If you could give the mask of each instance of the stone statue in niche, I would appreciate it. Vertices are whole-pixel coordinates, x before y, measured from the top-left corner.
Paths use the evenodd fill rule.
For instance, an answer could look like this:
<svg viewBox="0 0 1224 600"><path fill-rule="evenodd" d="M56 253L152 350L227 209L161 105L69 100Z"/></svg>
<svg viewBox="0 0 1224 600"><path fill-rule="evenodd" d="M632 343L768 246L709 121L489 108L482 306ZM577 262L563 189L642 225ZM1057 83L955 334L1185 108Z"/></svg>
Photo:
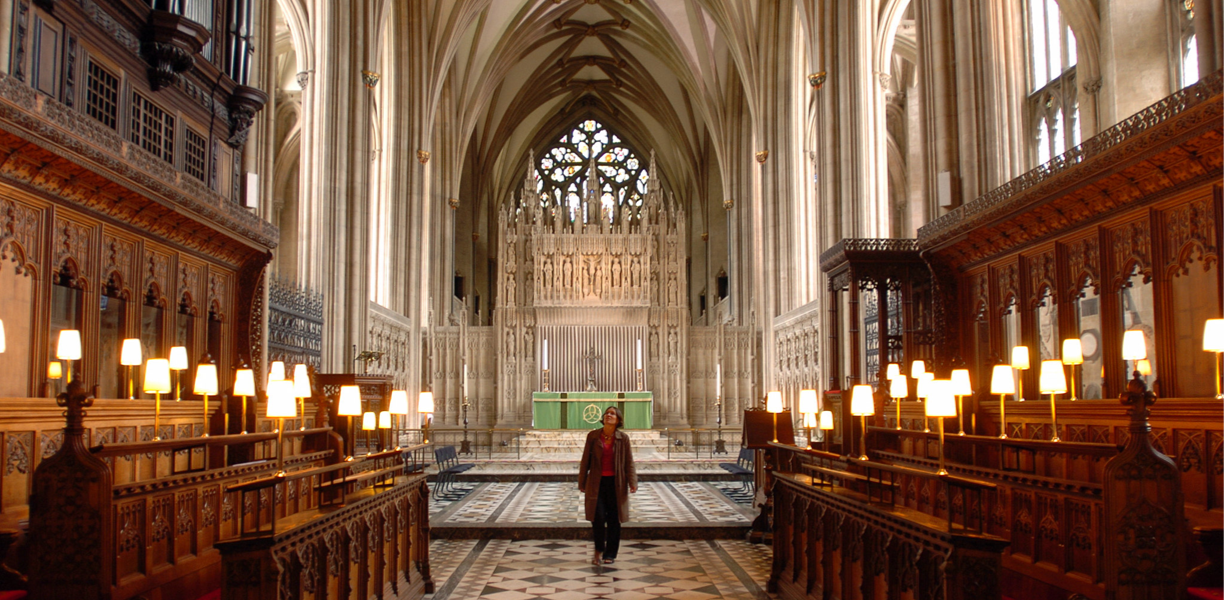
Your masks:
<svg viewBox="0 0 1224 600"><path fill-rule="evenodd" d="M543 286L547 288L552 286L553 271L552 264L552 256L546 256L543 260L542 270L543 268Z"/></svg>
<svg viewBox="0 0 1224 600"><path fill-rule="evenodd" d="M506 350L507 356L511 357L516 356L515 349L515 335L513 329L508 329L506 336Z"/></svg>
<svg viewBox="0 0 1224 600"><path fill-rule="evenodd" d="M593 283L594 294L598 297L602 297L603 295L604 282L603 277L602 261L598 259L594 262Z"/></svg>
<svg viewBox="0 0 1224 600"><path fill-rule="evenodd" d="M583 259L581 264L580 277L581 292L584 297L590 294L591 288L589 276L589 269L587 260Z"/></svg>
<svg viewBox="0 0 1224 600"><path fill-rule="evenodd" d="M634 256L631 263L631 286L636 288L640 286L640 273L641 267L639 257Z"/></svg>
<svg viewBox="0 0 1224 600"><path fill-rule="evenodd" d="M676 278L674 273L669 275L668 288L668 305L677 305L678 303Z"/></svg>
<svg viewBox="0 0 1224 600"><path fill-rule="evenodd" d="M505 288L505 302L511 305L515 304L516 294L516 286L515 275L512 271L507 273Z"/></svg>
<svg viewBox="0 0 1224 600"><path fill-rule="evenodd" d="M526 327L523 334L524 346L523 356L530 358L534 356L534 342L533 327Z"/></svg>
<svg viewBox="0 0 1224 600"><path fill-rule="evenodd" d="M658 332L652 330L650 334L650 352L651 356L659 356L659 339Z"/></svg>
<svg viewBox="0 0 1224 600"><path fill-rule="evenodd" d="M621 279L621 266L620 257L618 256L613 259L611 268L612 282L612 287L617 288L621 287L622 284Z"/></svg>
<svg viewBox="0 0 1224 600"><path fill-rule="evenodd" d="M678 336L675 327L669 327L668 339L670 355L674 358L674 357L678 356Z"/></svg>
<svg viewBox="0 0 1224 600"><path fill-rule="evenodd" d="M567 255L564 259L562 270L562 278L561 287L568 288L572 288L572 271L573 269L570 257Z"/></svg>

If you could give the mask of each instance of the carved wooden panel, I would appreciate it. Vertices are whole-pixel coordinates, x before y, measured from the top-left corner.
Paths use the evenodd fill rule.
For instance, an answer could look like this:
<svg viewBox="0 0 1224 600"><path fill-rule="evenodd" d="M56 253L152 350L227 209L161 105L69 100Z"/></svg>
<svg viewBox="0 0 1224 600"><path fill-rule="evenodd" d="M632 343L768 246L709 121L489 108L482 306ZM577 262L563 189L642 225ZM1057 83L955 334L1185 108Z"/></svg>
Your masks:
<svg viewBox="0 0 1224 600"><path fill-rule="evenodd" d="M1206 266L1219 261L1216 215L1208 199L1201 199L1172 208L1164 213L1165 259L1166 267L1176 267L1178 271L1185 273L1189 271L1189 266L1197 260Z"/></svg>
<svg viewBox="0 0 1224 600"><path fill-rule="evenodd" d="M136 242L125 237L117 236L104 229L102 239L102 266L100 283L104 286L113 285L122 297L129 300L139 296L141 279L136 276L135 258L136 254Z"/></svg>
<svg viewBox="0 0 1224 600"><path fill-rule="evenodd" d="M52 263L56 271L67 268L77 287L83 287L89 283L89 276L94 272L93 247L96 230L90 226L65 218L56 216L52 242Z"/></svg>
<svg viewBox="0 0 1224 600"><path fill-rule="evenodd" d="M146 245L142 262L142 293L152 293L161 306L169 306L172 292L175 288L171 271L172 257L168 252Z"/></svg>
<svg viewBox="0 0 1224 600"><path fill-rule="evenodd" d="M1096 235L1071 242L1067 247L1068 268L1071 279L1068 293L1071 298L1077 297L1085 280L1095 287L1098 294L1100 290L1100 272L1098 240Z"/></svg>
<svg viewBox="0 0 1224 600"><path fill-rule="evenodd" d="M1145 282L1151 281L1152 272L1150 223L1144 218L1109 230L1114 271L1112 275L1113 289L1120 289L1130 274L1136 267L1144 278Z"/></svg>
<svg viewBox="0 0 1224 600"><path fill-rule="evenodd" d="M203 295L203 274L205 267L201 264L180 256L174 296L174 306L183 305L194 308L193 314L197 314Z"/></svg>
<svg viewBox="0 0 1224 600"><path fill-rule="evenodd" d="M1045 288L1049 289L1052 301L1057 304L1058 290L1056 283L1055 255L1053 249L1029 257L1028 271L1029 281L1029 307L1035 307L1042 297Z"/></svg>
<svg viewBox="0 0 1224 600"><path fill-rule="evenodd" d="M15 200L0 197L0 259L16 262L19 272L38 269L41 260L43 211Z"/></svg>
<svg viewBox="0 0 1224 600"><path fill-rule="evenodd" d="M999 301L1002 303L999 309L1000 314L1007 310L1009 298L1014 298L1018 306L1021 302L1019 284L1019 265L1014 262L997 267L995 274L996 280L998 281Z"/></svg>

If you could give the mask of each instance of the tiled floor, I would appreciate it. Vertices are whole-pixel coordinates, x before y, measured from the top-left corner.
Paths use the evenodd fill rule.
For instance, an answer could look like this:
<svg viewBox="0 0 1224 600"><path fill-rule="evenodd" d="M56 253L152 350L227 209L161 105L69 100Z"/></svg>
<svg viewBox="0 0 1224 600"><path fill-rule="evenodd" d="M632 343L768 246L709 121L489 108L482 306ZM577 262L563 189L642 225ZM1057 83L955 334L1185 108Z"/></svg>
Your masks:
<svg viewBox="0 0 1224 600"><path fill-rule="evenodd" d="M515 483L483 483L478 485L466 497L453 502L431 501L431 521L434 525L487 524L585 524L582 495L573 482L519 482ZM744 525L750 522L754 515L749 506L739 504L711 484L703 482L643 482L630 500L630 523L649 524L681 524L704 523Z"/></svg>
<svg viewBox="0 0 1224 600"><path fill-rule="evenodd" d="M551 600L583 600L595 598L609 598L617 600L646 600L662 598L674 600L701 600L717 598L752 600L771 598L763 591L769 571L770 552L768 547L729 540L691 540L687 541L629 540L622 543L619 557L614 565L590 565L591 542L551 540L434 540L430 548L436 592L427 600L524 600L541 598Z"/></svg>

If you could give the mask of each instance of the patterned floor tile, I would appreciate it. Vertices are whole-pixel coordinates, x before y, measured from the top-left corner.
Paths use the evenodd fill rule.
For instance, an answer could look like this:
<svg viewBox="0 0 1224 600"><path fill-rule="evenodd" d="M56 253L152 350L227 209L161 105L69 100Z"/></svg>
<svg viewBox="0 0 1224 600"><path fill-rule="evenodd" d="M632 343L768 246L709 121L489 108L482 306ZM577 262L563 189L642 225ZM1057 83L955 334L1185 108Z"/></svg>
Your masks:
<svg viewBox="0 0 1224 600"><path fill-rule="evenodd" d="M492 483L482 484L461 501L448 504L436 503L437 508L430 511L434 524L586 524L584 498L573 482L526 482L522 483ZM752 515L748 508L730 501L711 484L702 482L643 482L630 498L630 524L685 524L708 523L744 525L752 521Z"/></svg>
<svg viewBox="0 0 1224 600"><path fill-rule="evenodd" d="M769 548L740 541L716 541L627 540L622 543L620 555L614 565L594 566L589 564L590 542L564 540L480 541L437 540L431 544L431 554L437 561L434 572L438 591L426 600L490 599L495 600L583 600L597 598L641 600L704 600L718 598L741 600L763 600L772 597L763 591L769 571Z"/></svg>

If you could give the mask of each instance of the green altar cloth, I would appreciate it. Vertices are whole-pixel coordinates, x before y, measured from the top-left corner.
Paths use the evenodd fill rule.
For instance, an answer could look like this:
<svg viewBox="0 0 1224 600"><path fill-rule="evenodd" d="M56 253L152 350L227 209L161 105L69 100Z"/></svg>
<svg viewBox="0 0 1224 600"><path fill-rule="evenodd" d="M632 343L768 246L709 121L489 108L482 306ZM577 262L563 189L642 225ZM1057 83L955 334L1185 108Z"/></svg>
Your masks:
<svg viewBox="0 0 1224 600"><path fill-rule="evenodd" d="M649 392L534 392L533 397L533 421L535 429L594 429L600 425L603 411L609 406L618 406L625 415L625 429L650 429L652 424L653 393Z"/></svg>

